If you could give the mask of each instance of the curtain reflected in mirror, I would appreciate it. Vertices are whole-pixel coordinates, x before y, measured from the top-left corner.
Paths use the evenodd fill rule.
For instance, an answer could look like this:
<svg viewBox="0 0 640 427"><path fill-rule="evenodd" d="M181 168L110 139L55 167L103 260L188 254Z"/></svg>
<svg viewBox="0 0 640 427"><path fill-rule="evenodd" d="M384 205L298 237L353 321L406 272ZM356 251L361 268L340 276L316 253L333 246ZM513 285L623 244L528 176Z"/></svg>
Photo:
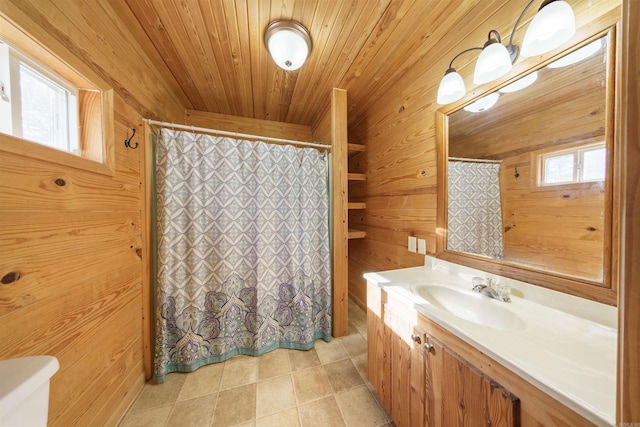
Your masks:
<svg viewBox="0 0 640 427"><path fill-rule="evenodd" d="M449 175L448 198L448 248L451 250L489 257L495 259L502 259L504 253L502 234L502 214L499 172L500 168L499 162L489 162L481 160L465 159L450 159L448 167Z"/></svg>

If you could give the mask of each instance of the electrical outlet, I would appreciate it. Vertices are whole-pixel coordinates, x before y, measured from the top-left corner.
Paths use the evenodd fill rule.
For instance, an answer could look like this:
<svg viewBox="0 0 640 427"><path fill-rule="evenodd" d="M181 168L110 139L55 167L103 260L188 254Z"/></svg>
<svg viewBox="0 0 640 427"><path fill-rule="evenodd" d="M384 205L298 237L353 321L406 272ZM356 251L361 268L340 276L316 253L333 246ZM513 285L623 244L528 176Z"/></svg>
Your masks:
<svg viewBox="0 0 640 427"><path fill-rule="evenodd" d="M415 253L416 251L416 237L412 236L408 236L408 250Z"/></svg>
<svg viewBox="0 0 640 427"><path fill-rule="evenodd" d="M417 240L418 246L418 253L421 254L426 255L426 243L425 239L419 239Z"/></svg>

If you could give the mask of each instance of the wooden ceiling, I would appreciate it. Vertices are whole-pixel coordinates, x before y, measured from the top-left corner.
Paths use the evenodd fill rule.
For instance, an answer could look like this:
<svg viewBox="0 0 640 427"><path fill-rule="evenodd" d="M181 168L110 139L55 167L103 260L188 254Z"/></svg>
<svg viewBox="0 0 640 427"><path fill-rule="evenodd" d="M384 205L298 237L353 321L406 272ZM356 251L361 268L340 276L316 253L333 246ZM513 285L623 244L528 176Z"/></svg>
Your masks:
<svg viewBox="0 0 640 427"><path fill-rule="evenodd" d="M327 107L330 91L334 86L349 90L349 105L364 105L389 82L406 72L425 52L425 42L431 33L423 29L456 8L469 9L461 0L450 6L445 2L418 0L233 0L127 0L115 9L125 21L138 26L130 29L142 47L153 46L177 83L178 95L185 108L245 117L272 120L313 126ZM264 48L263 34L269 23L279 19L290 19L301 23L309 30L313 44L311 55L301 69L288 73L275 65Z"/></svg>

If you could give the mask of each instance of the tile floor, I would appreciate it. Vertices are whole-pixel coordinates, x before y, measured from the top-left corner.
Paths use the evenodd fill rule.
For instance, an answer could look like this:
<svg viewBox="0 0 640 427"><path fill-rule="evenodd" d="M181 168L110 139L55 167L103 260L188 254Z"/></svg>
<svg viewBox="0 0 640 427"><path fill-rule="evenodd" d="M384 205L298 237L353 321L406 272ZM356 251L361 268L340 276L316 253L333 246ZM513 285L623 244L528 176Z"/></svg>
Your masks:
<svg viewBox="0 0 640 427"><path fill-rule="evenodd" d="M279 349L259 357L237 356L222 363L205 366L192 373L171 373L162 384L147 383L119 424L120 427L145 426L155 427L164 426L196 427L253 426L257 427L318 426L326 427L341 426L394 426L374 394L367 379L366 315L357 305L349 301L349 335L326 342L317 339L314 349L307 351Z"/></svg>

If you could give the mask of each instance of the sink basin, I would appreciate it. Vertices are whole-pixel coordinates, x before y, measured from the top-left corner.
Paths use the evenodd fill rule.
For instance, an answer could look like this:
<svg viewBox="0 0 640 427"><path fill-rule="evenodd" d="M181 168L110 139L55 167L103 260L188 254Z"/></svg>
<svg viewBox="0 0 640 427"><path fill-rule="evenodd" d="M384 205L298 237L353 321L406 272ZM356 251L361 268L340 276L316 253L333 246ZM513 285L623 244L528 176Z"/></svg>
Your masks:
<svg viewBox="0 0 640 427"><path fill-rule="evenodd" d="M496 301L478 293L439 285L412 285L412 290L417 294L429 302L449 312L458 317L471 322L496 329L509 330L521 330L526 328L526 325L518 315L499 305L508 303Z"/></svg>

